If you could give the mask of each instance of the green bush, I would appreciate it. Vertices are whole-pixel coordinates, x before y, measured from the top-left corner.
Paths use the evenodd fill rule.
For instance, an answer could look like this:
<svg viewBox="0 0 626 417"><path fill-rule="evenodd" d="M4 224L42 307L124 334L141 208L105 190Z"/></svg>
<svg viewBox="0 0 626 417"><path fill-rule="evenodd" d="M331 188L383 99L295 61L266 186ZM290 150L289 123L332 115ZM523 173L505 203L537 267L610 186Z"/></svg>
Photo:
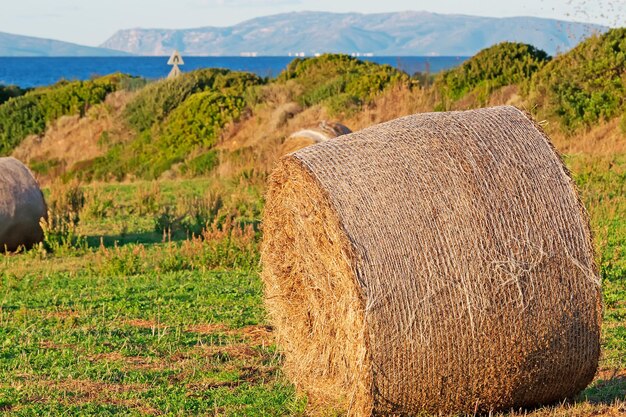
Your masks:
<svg viewBox="0 0 626 417"><path fill-rule="evenodd" d="M226 92L241 92L248 80L253 80L252 76L241 77L236 75L220 77L219 84L224 92L204 91L190 95L185 101L172 110L165 121L139 133L131 143L113 145L104 156L95 159L93 163L76 175L84 179L115 179L120 180L130 174L145 179L156 179L175 164L185 161L189 155L200 152L206 156L192 160L181 168L184 172L189 172L195 175L209 172L217 162L217 155L210 152L219 139L222 129L227 123L238 120L246 107L246 101L242 96L232 95Z"/></svg>
<svg viewBox="0 0 626 417"><path fill-rule="evenodd" d="M115 91L117 88L115 84L108 80L95 80L93 81L61 82L49 89L43 89L36 92L39 97L39 102L46 121L47 122L53 121L61 116L69 114L77 114L84 116L87 110L91 105L99 103L103 101L109 93Z"/></svg>
<svg viewBox="0 0 626 417"><path fill-rule="evenodd" d="M398 82L409 82L409 76L388 65L382 65L366 61L362 61L346 55L326 54L319 57L293 60L289 65L279 76L277 82L282 83L293 82L299 84L302 92L297 99L302 105L307 106L322 104L328 107L331 112L340 112L343 104L348 104L347 110L357 109L363 104L368 103L389 86Z"/></svg>
<svg viewBox="0 0 626 417"><path fill-rule="evenodd" d="M530 99L532 103L538 105L543 117L558 117L566 131L573 131L579 128L591 126L599 120L612 118L620 114L624 108L624 98L626 91L624 84L626 77L626 28L612 30L600 36L593 36L569 52L556 58L533 77L530 89Z"/></svg>
<svg viewBox="0 0 626 417"><path fill-rule="evenodd" d="M219 153L215 150L211 150L189 161L184 165L182 169L183 173L188 173L192 176L197 176L209 174L217 165L219 161Z"/></svg>
<svg viewBox="0 0 626 417"><path fill-rule="evenodd" d="M27 135L43 133L48 123L63 115L74 114L84 115L88 108L93 105L102 102L108 94L118 88L117 79L112 77L107 77L90 81L78 81L72 82L62 81L50 87L40 88L30 91L24 95L11 99L0 105L0 155L5 155L11 152Z"/></svg>
<svg viewBox="0 0 626 417"><path fill-rule="evenodd" d="M151 179L156 178L176 164L184 161L192 154L207 154L203 159L192 160L180 169L194 175L210 171L216 162L216 155L208 153L218 140L222 129L227 123L237 120L247 106L245 98L250 88L262 84L263 80L254 74L217 69L204 69L183 74L179 77L155 82L140 90L126 108L124 115L127 122L139 132L130 142L111 145L104 156L99 157L72 174L85 180L98 179L122 179L129 176Z"/></svg>
<svg viewBox="0 0 626 417"><path fill-rule="evenodd" d="M33 134L40 134L45 130L46 124L45 115L39 104L39 98L34 95L28 95L9 100L0 106L0 156L8 155L27 136Z"/></svg>
<svg viewBox="0 0 626 417"><path fill-rule="evenodd" d="M194 151L200 149L210 150L216 143L222 128L228 123L238 119L245 106L244 99L240 97L211 92L201 92L191 96L177 108L171 114L165 123L162 134L153 138L149 141L134 142L131 146L136 157L130 163L130 170L139 176L148 179L156 178L176 163L184 161L187 156Z"/></svg>
<svg viewBox="0 0 626 417"><path fill-rule="evenodd" d="M532 74L542 68L551 59L545 52L527 44L504 42L481 51L459 67L443 72L435 78L434 87L442 102L441 107L448 108L450 102L455 101L472 92L476 92L480 97L482 103L486 102L490 93L503 86L519 83L530 80Z"/></svg>
<svg viewBox="0 0 626 417"><path fill-rule="evenodd" d="M160 139L160 144L171 152L177 152L182 156L196 146L210 148L215 144L222 127L227 123L238 118L245 107L245 102L242 97L210 92L204 92L193 95L174 111L165 124L164 133Z"/></svg>
<svg viewBox="0 0 626 417"><path fill-rule="evenodd" d="M1 104L7 101L11 98L18 97L26 93L26 90L14 85L5 86L0 84L0 104Z"/></svg>
<svg viewBox="0 0 626 417"><path fill-rule="evenodd" d="M140 131L148 130L156 123L164 121L171 112L193 94L204 91L218 91L239 96L243 95L246 88L250 86L259 84L263 81L254 74L239 72L233 72L223 69L203 69L185 73L177 78L161 80L148 85L139 92L137 96L127 107L125 111L125 116L131 126Z"/></svg>

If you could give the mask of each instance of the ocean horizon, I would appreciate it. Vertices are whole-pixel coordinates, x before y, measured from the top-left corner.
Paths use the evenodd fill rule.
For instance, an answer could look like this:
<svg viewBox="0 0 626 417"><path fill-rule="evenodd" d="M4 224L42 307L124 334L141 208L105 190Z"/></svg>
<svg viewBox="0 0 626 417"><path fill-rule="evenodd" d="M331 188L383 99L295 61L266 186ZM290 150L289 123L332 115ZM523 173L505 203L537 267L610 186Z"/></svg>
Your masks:
<svg viewBox="0 0 626 417"><path fill-rule="evenodd" d="M166 77L171 68L167 63L169 56L134 57L0 57L0 85L16 85L23 88L29 88L50 85L62 80L85 80L118 72L150 79L156 79ZM248 71L263 77L275 77L282 71L297 57L282 56L232 57L215 57L183 56L185 65L180 68L184 72L202 68L224 68L237 71ZM358 59L389 65L411 74L418 72L427 73L436 73L459 65L469 57L457 56L399 56L395 57L375 56L362 56Z"/></svg>

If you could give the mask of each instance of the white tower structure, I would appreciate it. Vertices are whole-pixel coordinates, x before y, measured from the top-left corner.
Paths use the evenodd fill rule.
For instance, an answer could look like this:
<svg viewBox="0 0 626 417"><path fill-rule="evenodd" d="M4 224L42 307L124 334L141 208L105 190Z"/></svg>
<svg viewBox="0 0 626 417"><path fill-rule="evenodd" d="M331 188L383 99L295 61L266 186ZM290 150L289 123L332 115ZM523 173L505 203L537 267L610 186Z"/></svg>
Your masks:
<svg viewBox="0 0 626 417"><path fill-rule="evenodd" d="M168 76L168 78L174 78L178 76L182 73L179 67L179 65L184 65L184 62L180 54L176 49L172 54L168 61L168 65L174 66L173 67Z"/></svg>

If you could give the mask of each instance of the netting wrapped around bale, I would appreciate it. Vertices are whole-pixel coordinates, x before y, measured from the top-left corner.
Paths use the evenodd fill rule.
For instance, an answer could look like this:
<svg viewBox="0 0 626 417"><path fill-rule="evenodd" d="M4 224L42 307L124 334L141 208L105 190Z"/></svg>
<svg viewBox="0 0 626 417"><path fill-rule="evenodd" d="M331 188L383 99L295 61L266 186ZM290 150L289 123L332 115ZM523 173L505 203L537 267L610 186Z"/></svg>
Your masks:
<svg viewBox="0 0 626 417"><path fill-rule="evenodd" d="M406 117L300 150L282 159L270 179L264 218L263 274L268 310L285 357L285 373L308 398L313 411L334 408L356 415L376 415L488 411L550 403L578 393L591 381L598 366L601 298L587 218L568 173L545 135L522 111L509 106L461 112L423 114Z"/></svg>

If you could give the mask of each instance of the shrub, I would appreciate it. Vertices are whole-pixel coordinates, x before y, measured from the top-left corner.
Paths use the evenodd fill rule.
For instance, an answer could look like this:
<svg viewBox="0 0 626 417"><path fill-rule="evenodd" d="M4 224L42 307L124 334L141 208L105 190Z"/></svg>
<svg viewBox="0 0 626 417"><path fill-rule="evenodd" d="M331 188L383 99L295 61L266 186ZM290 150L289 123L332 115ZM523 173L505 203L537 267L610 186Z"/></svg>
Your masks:
<svg viewBox="0 0 626 417"><path fill-rule="evenodd" d="M109 93L117 90L117 85L110 79L97 79L92 81L60 82L51 88L38 90L33 94L39 96L39 102L46 121L47 122L53 121L61 116L69 114L78 114L82 117L91 105L99 103L103 101Z"/></svg>
<svg viewBox="0 0 626 417"><path fill-rule="evenodd" d="M225 125L240 118L246 106L247 89L263 82L254 74L217 69L205 69L184 74L177 78L155 82L142 89L127 107L123 117L139 132L131 141L112 145L103 156L96 158L73 175L85 179L113 179L120 180L130 175L145 179L154 179L192 155L204 154L208 156L198 157L180 170L194 174L208 172L217 161L215 155L210 154L211 148L216 144Z"/></svg>
<svg viewBox="0 0 626 417"><path fill-rule="evenodd" d="M521 43L504 42L481 51L459 67L443 72L435 78L434 88L439 95L442 102L440 106L448 109L450 101L455 101L473 91L478 93L483 104L487 101L489 94L499 87L528 81L533 74L544 66L550 59L547 53L532 46Z"/></svg>
<svg viewBox="0 0 626 417"><path fill-rule="evenodd" d="M10 100L0 106L0 156L7 155L27 136L31 134L40 134L45 130L46 124L45 115L40 106L38 97L34 95L28 95Z"/></svg>
<svg viewBox="0 0 626 417"><path fill-rule="evenodd" d="M239 118L245 106L244 100L240 97L211 92L201 92L191 96L174 111L165 123L162 134L154 136L145 136L146 139L134 142L131 147L135 156L129 161L129 170L142 178L151 179L157 178L174 164L183 161L192 152L200 149L209 150L217 143L222 129L226 124Z"/></svg>
<svg viewBox="0 0 626 417"><path fill-rule="evenodd" d="M0 104L1 104L7 101L11 98L17 97L21 96L27 92L26 90L14 85L5 86L0 84Z"/></svg>
<svg viewBox="0 0 626 417"><path fill-rule="evenodd" d="M216 143L222 128L227 123L239 118L245 106L243 97L211 92L204 92L193 95L172 113L165 126L164 133L160 139L160 145L167 148L172 153L177 153L181 156L198 145L206 148L210 148Z"/></svg>
<svg viewBox="0 0 626 417"><path fill-rule="evenodd" d="M569 52L556 58L533 77L530 89L530 101L539 106L543 118L556 117L560 120L566 131L571 132L579 128L591 126L599 120L612 118L623 112L626 92L624 84L626 76L626 28L612 30L600 36L593 36Z"/></svg>
<svg viewBox="0 0 626 417"><path fill-rule="evenodd" d="M369 103L379 94L392 84L400 82L409 82L408 75L389 66L356 59L346 55L326 54L316 58L296 59L290 63L286 70L281 73L278 78L279 83L295 82L301 86L297 99L303 106L309 106L317 104L330 105L331 112L340 110L345 103L349 104L348 110Z"/></svg>
<svg viewBox="0 0 626 417"><path fill-rule="evenodd" d="M197 157L190 160L183 166L181 170L183 173L187 173L191 176L197 176L209 174L216 167L219 162L219 153L215 150L211 150Z"/></svg>
<svg viewBox="0 0 626 417"><path fill-rule="evenodd" d="M90 81L80 81L72 82L62 81L52 86L32 90L24 95L11 99L0 105L0 155L9 154L27 135L43 133L48 123L63 115L76 114L84 115L89 107L103 101L107 94L117 89L119 80L111 77L107 77Z"/></svg>
<svg viewBox="0 0 626 417"><path fill-rule="evenodd" d="M104 178L113 177L119 180L130 174L149 180L157 178L175 164L183 161L193 152L202 152L205 156L194 159L183 171L197 174L201 171L208 172L217 162L217 154L211 153L212 147L217 143L223 127L228 123L238 120L247 106L243 97L207 91L192 95L174 110L160 128L140 133L131 143L114 145L104 156L98 158L79 175L85 178Z"/></svg>
<svg viewBox="0 0 626 417"><path fill-rule="evenodd" d="M170 113L193 94L204 91L220 91L230 94L242 96L247 87L262 83L261 79L253 74L238 72L233 72L223 69L202 69L183 74L182 76L171 79L166 79L155 82L142 89L137 96L127 107L125 111L125 116L131 126L140 131L150 129L154 124L165 120Z"/></svg>

